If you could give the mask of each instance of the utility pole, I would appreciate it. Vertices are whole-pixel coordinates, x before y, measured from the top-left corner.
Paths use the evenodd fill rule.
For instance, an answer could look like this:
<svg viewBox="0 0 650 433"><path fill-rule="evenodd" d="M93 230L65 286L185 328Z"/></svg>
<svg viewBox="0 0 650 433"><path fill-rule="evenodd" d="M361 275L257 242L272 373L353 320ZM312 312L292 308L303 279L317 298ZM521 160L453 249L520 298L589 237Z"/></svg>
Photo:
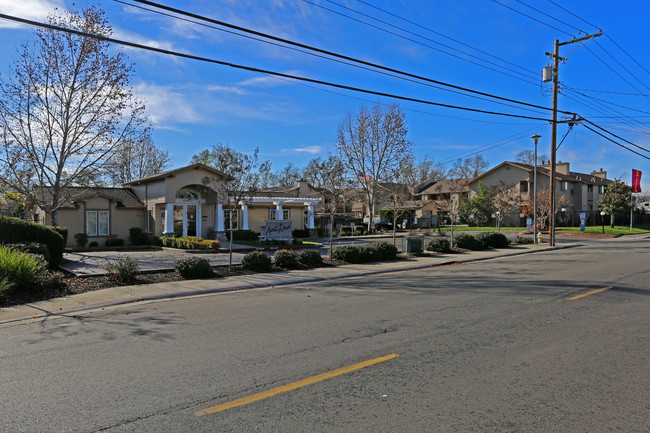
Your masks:
<svg viewBox="0 0 650 433"><path fill-rule="evenodd" d="M566 62L566 58L560 58L559 51L559 47L561 46L588 40L602 35L602 32L560 43L556 38L554 45L554 53L545 53L553 59L552 78L553 76L552 123L551 152L550 185L550 204L549 227L549 246L555 246L555 196L556 190L555 186L556 166L557 132L557 111L558 99L559 81L558 77L559 73L559 60Z"/></svg>

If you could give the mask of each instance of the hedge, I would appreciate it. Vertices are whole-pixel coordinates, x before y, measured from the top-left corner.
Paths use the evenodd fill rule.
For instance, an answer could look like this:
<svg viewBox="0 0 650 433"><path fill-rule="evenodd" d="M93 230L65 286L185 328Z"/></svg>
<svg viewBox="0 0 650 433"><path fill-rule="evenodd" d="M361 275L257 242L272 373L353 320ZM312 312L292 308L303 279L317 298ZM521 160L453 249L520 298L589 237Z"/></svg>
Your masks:
<svg viewBox="0 0 650 433"><path fill-rule="evenodd" d="M64 237L59 233L53 229L43 225L11 217L0 217L0 244L4 244L26 242L36 242L46 244L50 256L49 261L49 267L56 267L61 262L65 245Z"/></svg>
<svg viewBox="0 0 650 433"><path fill-rule="evenodd" d="M481 249L481 246L477 239L473 236L468 234L461 233L453 236L453 246L457 248L475 251Z"/></svg>
<svg viewBox="0 0 650 433"><path fill-rule="evenodd" d="M346 245L332 248L331 258L335 260L340 260L349 263L362 263L376 261L381 261L394 260L397 255L397 248L388 242L382 241L364 245Z"/></svg>
<svg viewBox="0 0 650 433"><path fill-rule="evenodd" d="M493 232L483 232L476 235L477 240L482 249L501 248L508 248L510 243L507 237L501 233Z"/></svg>
<svg viewBox="0 0 650 433"><path fill-rule="evenodd" d="M448 253L452 252L451 245L450 241L446 238L437 237L439 238L434 238L428 241L425 245L425 249L429 251L433 251L441 253Z"/></svg>
<svg viewBox="0 0 650 433"><path fill-rule="evenodd" d="M232 230L234 243L239 240L258 240L260 233L249 230ZM230 241L230 235L231 231L227 229L226 234L226 238Z"/></svg>

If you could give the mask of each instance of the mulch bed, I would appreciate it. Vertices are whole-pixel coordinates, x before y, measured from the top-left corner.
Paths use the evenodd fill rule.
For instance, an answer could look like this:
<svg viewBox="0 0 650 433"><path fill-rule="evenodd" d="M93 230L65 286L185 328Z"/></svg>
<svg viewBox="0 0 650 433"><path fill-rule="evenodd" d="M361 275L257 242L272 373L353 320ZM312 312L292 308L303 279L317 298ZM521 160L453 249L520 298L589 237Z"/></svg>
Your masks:
<svg viewBox="0 0 650 433"><path fill-rule="evenodd" d="M137 275L134 280L127 282L121 282L107 275L82 277L74 277L67 274L60 273L63 277L63 286L59 288L48 288L40 290L11 292L0 298L0 307L7 307L34 302L59 297L63 297L81 293L119 286L159 283L185 280L174 271L165 271L163 272L148 272ZM225 277L256 274L255 272L243 269L240 265L233 265L232 267L224 266L213 267L214 277ZM324 259L322 267L343 265L343 262ZM273 266L270 272L277 272L284 270Z"/></svg>

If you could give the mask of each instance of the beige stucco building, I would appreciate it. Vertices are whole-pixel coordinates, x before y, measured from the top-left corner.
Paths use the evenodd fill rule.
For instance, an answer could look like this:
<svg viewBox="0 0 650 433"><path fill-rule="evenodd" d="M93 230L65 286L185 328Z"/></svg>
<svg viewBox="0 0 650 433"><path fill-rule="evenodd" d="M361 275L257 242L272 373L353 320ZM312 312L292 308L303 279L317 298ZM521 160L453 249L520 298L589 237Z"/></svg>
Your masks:
<svg viewBox="0 0 650 433"><path fill-rule="evenodd" d="M259 233L267 220L286 220L291 222L292 229L314 229L314 208L322 199L310 185L299 184L297 188L263 190L236 203L227 195L224 182L229 176L217 170L202 164L195 164L161 173L127 183L121 188L79 188L75 191L68 189L64 194L67 198L57 212L58 225L68 227L69 234L68 245L75 245L74 233L87 233L90 241L97 241L101 244L110 233L126 240L132 227L139 227L145 232L157 236L179 233L186 236L219 237L232 225L235 230L252 230ZM36 208L37 217L46 224L51 224L51 219L43 210Z"/></svg>

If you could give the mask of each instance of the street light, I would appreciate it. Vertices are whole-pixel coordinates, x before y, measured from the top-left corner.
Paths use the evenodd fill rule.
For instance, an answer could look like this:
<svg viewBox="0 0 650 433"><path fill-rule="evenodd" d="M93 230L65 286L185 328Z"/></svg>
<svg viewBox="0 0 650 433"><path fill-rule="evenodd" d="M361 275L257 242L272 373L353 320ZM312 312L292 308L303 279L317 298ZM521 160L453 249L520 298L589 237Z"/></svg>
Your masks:
<svg viewBox="0 0 650 433"><path fill-rule="evenodd" d="M534 140L534 186L533 190L534 202L533 230L534 243L536 244L538 243L537 238L537 147L538 141L541 136L537 134L530 137Z"/></svg>
<svg viewBox="0 0 650 433"><path fill-rule="evenodd" d="M606 214L605 211L601 211L600 213L601 217L602 227L602 232L604 235L604 215Z"/></svg>

